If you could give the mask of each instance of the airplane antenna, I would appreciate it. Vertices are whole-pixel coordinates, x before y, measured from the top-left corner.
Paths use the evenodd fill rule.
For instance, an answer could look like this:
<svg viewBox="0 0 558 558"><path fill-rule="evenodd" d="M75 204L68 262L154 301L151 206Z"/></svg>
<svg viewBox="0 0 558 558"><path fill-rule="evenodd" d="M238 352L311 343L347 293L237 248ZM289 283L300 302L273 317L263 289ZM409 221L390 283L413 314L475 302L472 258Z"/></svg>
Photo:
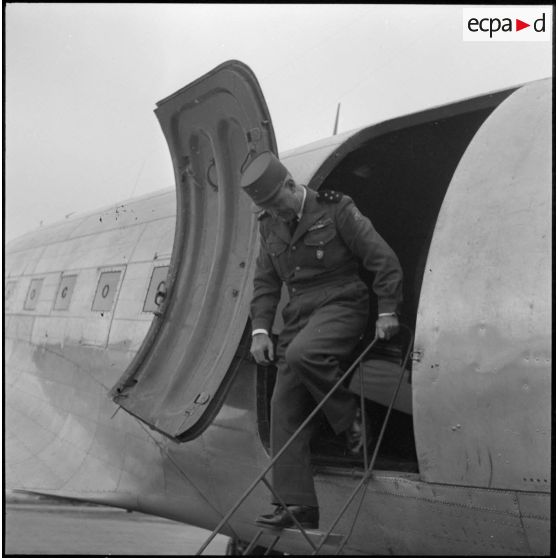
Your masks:
<svg viewBox="0 0 558 558"><path fill-rule="evenodd" d="M333 133L333 135L335 135L337 134L339 118L340 110L341 103L338 103L335 121Z"/></svg>

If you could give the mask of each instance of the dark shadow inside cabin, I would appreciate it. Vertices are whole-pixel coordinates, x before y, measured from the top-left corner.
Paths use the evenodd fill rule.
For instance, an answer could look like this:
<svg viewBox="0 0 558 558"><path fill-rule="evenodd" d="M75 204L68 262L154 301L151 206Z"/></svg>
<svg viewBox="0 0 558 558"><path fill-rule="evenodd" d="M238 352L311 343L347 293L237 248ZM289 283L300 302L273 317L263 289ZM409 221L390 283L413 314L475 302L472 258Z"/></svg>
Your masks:
<svg viewBox="0 0 558 558"><path fill-rule="evenodd" d="M378 231L398 255L404 272L404 302L400 319L414 331L423 276L430 272L425 266L430 244L440 208L454 172L467 146L480 126L497 104L491 107L462 112L453 116L403 128L375 137L360 135L363 140L355 149L344 156L323 181L319 188L337 190L351 196L362 213L369 217ZM412 414L394 410L388 424L374 469L418 472ZM347 450L344 436L335 437L322 415L318 415L316 429L312 444L314 464L347 467L362 467L362 458L351 455ZM275 370L271 368L265 373L261 373L258 391L260 434L265 444L269 449L269 403L275 379ZM371 453L387 409L386 405L366 399L366 406L371 422ZM371 328L377 312L375 296L371 296ZM372 276L363 272L364 279L371 285Z"/></svg>

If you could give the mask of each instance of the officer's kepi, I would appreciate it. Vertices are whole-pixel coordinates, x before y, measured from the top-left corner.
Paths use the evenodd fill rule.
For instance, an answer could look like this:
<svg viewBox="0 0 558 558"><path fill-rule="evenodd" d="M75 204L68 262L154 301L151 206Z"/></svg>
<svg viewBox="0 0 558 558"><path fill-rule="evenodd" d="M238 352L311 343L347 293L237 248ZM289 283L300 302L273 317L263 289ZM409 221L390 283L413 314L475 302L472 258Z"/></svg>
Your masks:
<svg viewBox="0 0 558 558"><path fill-rule="evenodd" d="M256 205L261 205L271 200L279 191L288 173L286 168L273 153L267 151L260 154L253 159L241 175L241 185L244 190L252 199Z"/></svg>

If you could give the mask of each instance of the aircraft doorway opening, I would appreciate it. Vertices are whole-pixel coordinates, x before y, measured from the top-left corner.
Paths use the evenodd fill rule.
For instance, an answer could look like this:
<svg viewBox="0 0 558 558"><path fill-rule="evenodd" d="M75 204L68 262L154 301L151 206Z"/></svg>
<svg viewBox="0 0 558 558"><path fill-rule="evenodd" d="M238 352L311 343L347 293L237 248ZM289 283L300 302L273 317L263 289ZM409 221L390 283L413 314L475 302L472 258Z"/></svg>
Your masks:
<svg viewBox="0 0 558 558"><path fill-rule="evenodd" d="M380 134L372 127L360 131L348 141L353 147L343 150L343 145L322 165L319 174L326 177L318 184L309 183L313 188L337 190L351 196L362 213L369 217L376 228L398 255L404 272L404 303L400 320L414 331L422 282L428 253L439 211L447 189L458 163L475 133L502 98L476 106L462 105L442 115L432 112L432 118L423 118L421 122L399 122L392 129ZM409 361L399 398L408 399L392 411L376 462L375 469L415 473L419 470L413 429L412 400L412 361ZM312 443L313 460L314 464L346 468L359 468L363 466L362 455L354 455L349 452L344 435L335 437L324 417L319 414ZM258 373L258 408L260 437L269 451L270 401L277 371L271 367ZM389 391L365 402L370 424L370 452L372 452L398 378L394 377ZM389 343L374 357L392 362L398 358L402 348L395 343ZM372 329L377 314L376 299L372 294L370 312ZM363 277L368 285L372 285L372 277L363 272ZM339 162L327 164L333 159Z"/></svg>

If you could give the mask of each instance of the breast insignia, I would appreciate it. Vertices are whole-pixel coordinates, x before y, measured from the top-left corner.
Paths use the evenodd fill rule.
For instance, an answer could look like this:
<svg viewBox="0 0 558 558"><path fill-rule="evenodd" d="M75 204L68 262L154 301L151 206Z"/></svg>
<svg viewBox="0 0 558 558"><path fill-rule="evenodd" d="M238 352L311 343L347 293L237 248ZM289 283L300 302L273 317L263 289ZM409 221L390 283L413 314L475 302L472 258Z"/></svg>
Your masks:
<svg viewBox="0 0 558 558"><path fill-rule="evenodd" d="M317 197L317 202L330 203L339 203L343 197L343 193L333 190L324 190L318 192Z"/></svg>

